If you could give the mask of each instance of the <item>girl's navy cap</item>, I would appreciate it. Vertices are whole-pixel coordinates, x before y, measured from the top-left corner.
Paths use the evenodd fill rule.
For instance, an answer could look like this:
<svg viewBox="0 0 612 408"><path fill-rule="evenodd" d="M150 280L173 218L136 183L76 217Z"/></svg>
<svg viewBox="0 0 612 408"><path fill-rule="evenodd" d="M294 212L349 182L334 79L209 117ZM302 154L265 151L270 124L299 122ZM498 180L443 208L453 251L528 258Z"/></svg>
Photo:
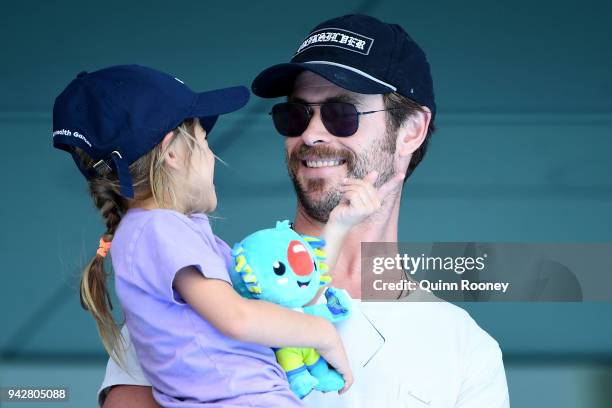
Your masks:
<svg viewBox="0 0 612 408"><path fill-rule="evenodd" d="M436 111L432 77L426 55L416 42L398 24L388 24L370 16L354 14L331 19L320 24L311 31L299 46L290 62L275 65L261 72L252 83L252 90L255 95L266 98L271 98L289 95L292 91L296 77L305 70L318 74L338 86L354 92L366 94L385 94L396 92L430 109L433 117Z"/></svg>
<svg viewBox="0 0 612 408"><path fill-rule="evenodd" d="M128 166L155 147L167 133L179 126L187 118L199 118L205 131L209 134L219 115L236 111L249 101L249 92L246 87L238 86L198 93L194 92L179 79L165 73L135 64L109 67L92 73L81 72L55 100L53 111L53 146L70 152L82 173L89 179L110 170L115 171L120 181L121 193L126 198L134 198L132 181ZM85 168L74 151L75 146L84 150L96 163L93 168Z"/></svg>

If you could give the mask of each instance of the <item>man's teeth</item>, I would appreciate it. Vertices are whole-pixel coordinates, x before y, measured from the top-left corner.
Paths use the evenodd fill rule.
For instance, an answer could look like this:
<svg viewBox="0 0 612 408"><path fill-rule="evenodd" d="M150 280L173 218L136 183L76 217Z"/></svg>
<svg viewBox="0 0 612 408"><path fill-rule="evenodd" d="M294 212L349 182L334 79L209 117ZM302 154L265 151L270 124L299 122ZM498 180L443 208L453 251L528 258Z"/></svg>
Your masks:
<svg viewBox="0 0 612 408"><path fill-rule="evenodd" d="M313 161L308 160L307 162L306 160L306 166L309 167L328 167L337 166L341 164L341 160L337 160Z"/></svg>

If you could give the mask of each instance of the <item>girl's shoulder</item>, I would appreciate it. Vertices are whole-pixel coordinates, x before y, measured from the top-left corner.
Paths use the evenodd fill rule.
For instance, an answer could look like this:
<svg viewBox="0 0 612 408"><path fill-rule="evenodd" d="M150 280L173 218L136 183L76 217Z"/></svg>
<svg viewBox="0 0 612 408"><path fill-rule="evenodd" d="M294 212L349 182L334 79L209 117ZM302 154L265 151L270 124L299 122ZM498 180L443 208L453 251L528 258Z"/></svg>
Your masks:
<svg viewBox="0 0 612 408"><path fill-rule="evenodd" d="M207 216L203 214L191 215L189 216L177 211L169 209L151 209L133 208L128 210L124 218L129 220L136 225L141 227L145 227L149 225L166 225L170 227L175 224L188 227L195 230L203 222L208 223Z"/></svg>
<svg viewBox="0 0 612 408"><path fill-rule="evenodd" d="M200 238L204 242L214 242L215 238L210 228L207 217L201 213L194 216L189 216L173 210L167 209L147 209L133 208L128 211L122 220L116 234L132 242L139 240L154 240L159 236L164 241L168 239L179 241L185 241L193 244L194 239Z"/></svg>

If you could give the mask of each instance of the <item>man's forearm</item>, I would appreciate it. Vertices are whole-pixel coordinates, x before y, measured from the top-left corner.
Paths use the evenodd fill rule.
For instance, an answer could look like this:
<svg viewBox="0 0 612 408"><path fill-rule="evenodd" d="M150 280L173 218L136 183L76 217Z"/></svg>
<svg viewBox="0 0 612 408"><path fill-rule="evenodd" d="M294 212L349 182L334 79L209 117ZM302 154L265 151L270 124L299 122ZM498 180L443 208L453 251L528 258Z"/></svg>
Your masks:
<svg viewBox="0 0 612 408"><path fill-rule="evenodd" d="M126 407L143 408L161 408L154 399L152 393L152 388L147 386L123 385L112 386L104 401L103 408L122 408Z"/></svg>
<svg viewBox="0 0 612 408"><path fill-rule="evenodd" d="M327 255L326 262L332 275L344 240L350 228L338 223L330 222L324 228L323 237L325 241L325 251Z"/></svg>

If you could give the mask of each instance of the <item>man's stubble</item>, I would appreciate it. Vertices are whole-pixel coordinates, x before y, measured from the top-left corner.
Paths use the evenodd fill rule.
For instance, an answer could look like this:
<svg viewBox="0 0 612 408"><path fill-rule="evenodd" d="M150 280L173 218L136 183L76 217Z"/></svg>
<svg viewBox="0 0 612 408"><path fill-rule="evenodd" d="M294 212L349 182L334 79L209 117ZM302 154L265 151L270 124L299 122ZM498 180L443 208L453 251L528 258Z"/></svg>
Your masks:
<svg viewBox="0 0 612 408"><path fill-rule="evenodd" d="M334 149L328 146L309 146L302 144L290 154L286 154L287 167L298 201L303 208L307 215L320 222L326 223L332 210L340 203L342 196L339 184L334 184L325 178L310 179L303 181L298 178L297 174L304 157L323 158L335 157L345 160L347 171L346 177L351 178L363 179L367 174L374 170L378 171L378 177L374 187L379 187L394 176L393 155L395 151L395 134L386 133L382 141L373 140L369 146L363 149L360 154L347 149Z"/></svg>

